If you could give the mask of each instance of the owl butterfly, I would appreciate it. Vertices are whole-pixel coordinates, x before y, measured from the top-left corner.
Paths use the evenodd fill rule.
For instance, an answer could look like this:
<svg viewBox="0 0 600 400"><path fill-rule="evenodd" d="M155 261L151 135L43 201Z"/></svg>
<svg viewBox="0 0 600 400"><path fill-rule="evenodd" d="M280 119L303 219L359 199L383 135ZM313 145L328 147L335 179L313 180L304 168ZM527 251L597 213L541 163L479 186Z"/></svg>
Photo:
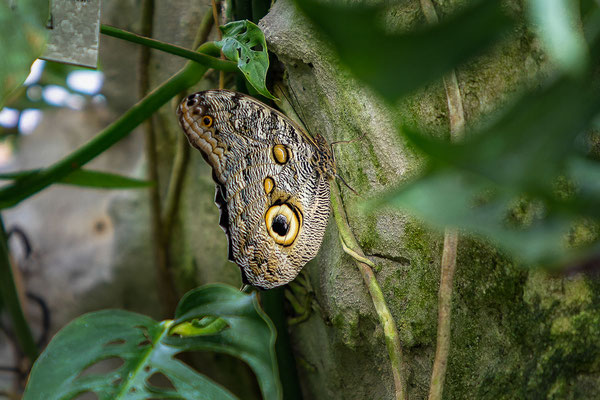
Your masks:
<svg viewBox="0 0 600 400"><path fill-rule="evenodd" d="M329 181L336 176L335 164L330 147L322 136L311 137L300 127L281 113L248 96L228 90L209 90L193 94L184 99L177 109L179 121L191 145L199 150L212 168L216 187L215 201L220 210L220 225L228 236L229 258L241 267L243 282L264 289L269 289L291 282L306 263L316 256L323 238L330 211Z"/></svg>

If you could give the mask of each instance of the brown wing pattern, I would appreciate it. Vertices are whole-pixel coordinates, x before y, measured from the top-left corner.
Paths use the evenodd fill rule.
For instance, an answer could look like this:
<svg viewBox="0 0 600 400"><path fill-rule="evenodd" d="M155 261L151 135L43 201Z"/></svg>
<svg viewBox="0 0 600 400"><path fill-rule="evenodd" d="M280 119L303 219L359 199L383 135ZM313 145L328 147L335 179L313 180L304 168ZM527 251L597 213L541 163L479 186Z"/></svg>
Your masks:
<svg viewBox="0 0 600 400"><path fill-rule="evenodd" d="M293 280L304 265L316 255L322 241L330 212L329 181L336 174L331 151L322 137L312 138L284 115L248 96L227 90L210 90L189 95L176 110L180 123L191 145L199 150L212 168L217 188L216 202L221 210L221 224L228 236L229 244L229 257L239 265L245 282L264 289L280 286Z"/></svg>

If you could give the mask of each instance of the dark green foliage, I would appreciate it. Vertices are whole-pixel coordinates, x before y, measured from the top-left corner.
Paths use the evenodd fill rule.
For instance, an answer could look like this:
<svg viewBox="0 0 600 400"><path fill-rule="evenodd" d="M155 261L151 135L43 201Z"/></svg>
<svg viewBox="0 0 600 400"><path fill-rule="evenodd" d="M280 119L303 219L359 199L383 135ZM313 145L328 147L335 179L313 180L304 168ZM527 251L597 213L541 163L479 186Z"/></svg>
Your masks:
<svg viewBox="0 0 600 400"><path fill-rule="evenodd" d="M439 77L453 68L479 53L495 41L503 36L512 25L511 21L502 13L500 2L492 1L482 1L452 18L438 25L420 30L404 33L394 33L383 19L386 7L383 3L375 6L360 4L351 6L310 0L298 0L297 4L329 38L341 59L359 79L370 85L385 98L392 102Z"/></svg>
<svg viewBox="0 0 600 400"><path fill-rule="evenodd" d="M254 371L265 399L280 399L281 395L274 349L276 333L272 324L260 308L255 295L248 295L225 285L208 285L189 292L181 301L177 309L175 321L157 322L145 316L121 310L102 311L83 315L61 330L54 338L34 365L23 399L71 399L81 393L95 392L100 400L160 398L183 399L236 399L228 391L201 375L174 357L179 353L187 351L213 351L230 354L245 361ZM86 369L106 359L120 359L122 364L108 372L104 371L87 374ZM148 380L157 373L167 377L173 387L157 386Z"/></svg>
<svg viewBox="0 0 600 400"><path fill-rule="evenodd" d="M223 34L223 39L216 43L222 50L224 55L229 59L238 63L238 68L244 75L246 79L258 93L270 99L276 99L269 92L266 87L266 76L269 65L269 60L266 43L264 35L258 26L247 20L243 21L235 21L220 27Z"/></svg>

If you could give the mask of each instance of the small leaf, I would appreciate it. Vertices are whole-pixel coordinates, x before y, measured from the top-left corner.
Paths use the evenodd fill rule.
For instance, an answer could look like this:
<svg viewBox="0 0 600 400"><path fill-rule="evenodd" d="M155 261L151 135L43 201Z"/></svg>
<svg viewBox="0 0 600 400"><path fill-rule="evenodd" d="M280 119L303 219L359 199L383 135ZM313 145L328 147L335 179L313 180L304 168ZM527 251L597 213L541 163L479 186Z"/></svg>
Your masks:
<svg viewBox="0 0 600 400"><path fill-rule="evenodd" d="M187 294L178 307L178 320L159 323L145 316L121 310L100 311L81 316L61 330L53 339L34 365L24 395L24 400L46 400L71 399L81 393L94 392L99 400L153 398L231 400L236 398L225 389L174 358L178 353L196 350L210 350L229 354L246 361L253 370L257 378L265 399L281 399L274 349L275 332L271 323L258 306L255 295L248 295L226 285L206 285ZM209 335L197 336L176 336L177 327L192 321L204 321L212 324L227 321L227 326ZM111 371L86 374L86 370L97 363L110 358L120 359L123 363ZM153 386L148 379L156 373L163 374L171 383L174 389Z"/></svg>
<svg viewBox="0 0 600 400"><path fill-rule="evenodd" d="M456 15L448 18L436 25L417 31L405 33L395 33L383 20L388 3L371 5L314 0L296 0L297 5L328 38L337 51L340 58L357 77L369 85L385 98L392 102L404 95L440 77L451 69L477 55L504 36L513 23L503 14L501 1L480 1Z"/></svg>
<svg viewBox="0 0 600 400"><path fill-rule="evenodd" d="M270 99L277 99L266 89L266 77L269 65L269 61L266 42L264 35L258 26L247 20L242 21L234 21L220 27L223 34L223 39L215 44L221 48L224 54L229 60L236 61L240 70L244 75L249 83L262 95Z"/></svg>
<svg viewBox="0 0 600 400"><path fill-rule="evenodd" d="M35 59L41 55L47 39L47 31L45 26L49 16L49 0L24 0L16 2L0 2L0 51L2 59L0 63L0 109L9 95L16 89L22 85L29 73L30 68ZM12 8L9 3L15 4Z"/></svg>
<svg viewBox="0 0 600 400"><path fill-rule="evenodd" d="M91 170L80 169L72 172L68 175L60 180L59 183L76 186L97 188L114 189L124 189L145 188L152 185L152 182L123 176L116 174ZM0 180L19 180L31 177L42 170L33 170L5 173L0 173Z"/></svg>

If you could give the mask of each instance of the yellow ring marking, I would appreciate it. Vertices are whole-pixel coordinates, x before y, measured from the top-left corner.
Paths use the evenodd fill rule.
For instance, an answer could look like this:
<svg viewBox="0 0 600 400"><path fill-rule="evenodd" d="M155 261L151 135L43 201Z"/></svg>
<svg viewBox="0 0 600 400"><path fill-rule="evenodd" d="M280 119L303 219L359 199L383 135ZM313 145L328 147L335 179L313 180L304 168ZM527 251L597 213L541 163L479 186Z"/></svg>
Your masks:
<svg viewBox="0 0 600 400"><path fill-rule="evenodd" d="M300 227L300 223L297 216L288 204L284 204L271 206L264 217L269 235L274 239L276 243L285 246L291 245L295 240L299 232ZM283 216L287 225L287 231L283 236L274 230L273 225L275 218L280 215Z"/></svg>

